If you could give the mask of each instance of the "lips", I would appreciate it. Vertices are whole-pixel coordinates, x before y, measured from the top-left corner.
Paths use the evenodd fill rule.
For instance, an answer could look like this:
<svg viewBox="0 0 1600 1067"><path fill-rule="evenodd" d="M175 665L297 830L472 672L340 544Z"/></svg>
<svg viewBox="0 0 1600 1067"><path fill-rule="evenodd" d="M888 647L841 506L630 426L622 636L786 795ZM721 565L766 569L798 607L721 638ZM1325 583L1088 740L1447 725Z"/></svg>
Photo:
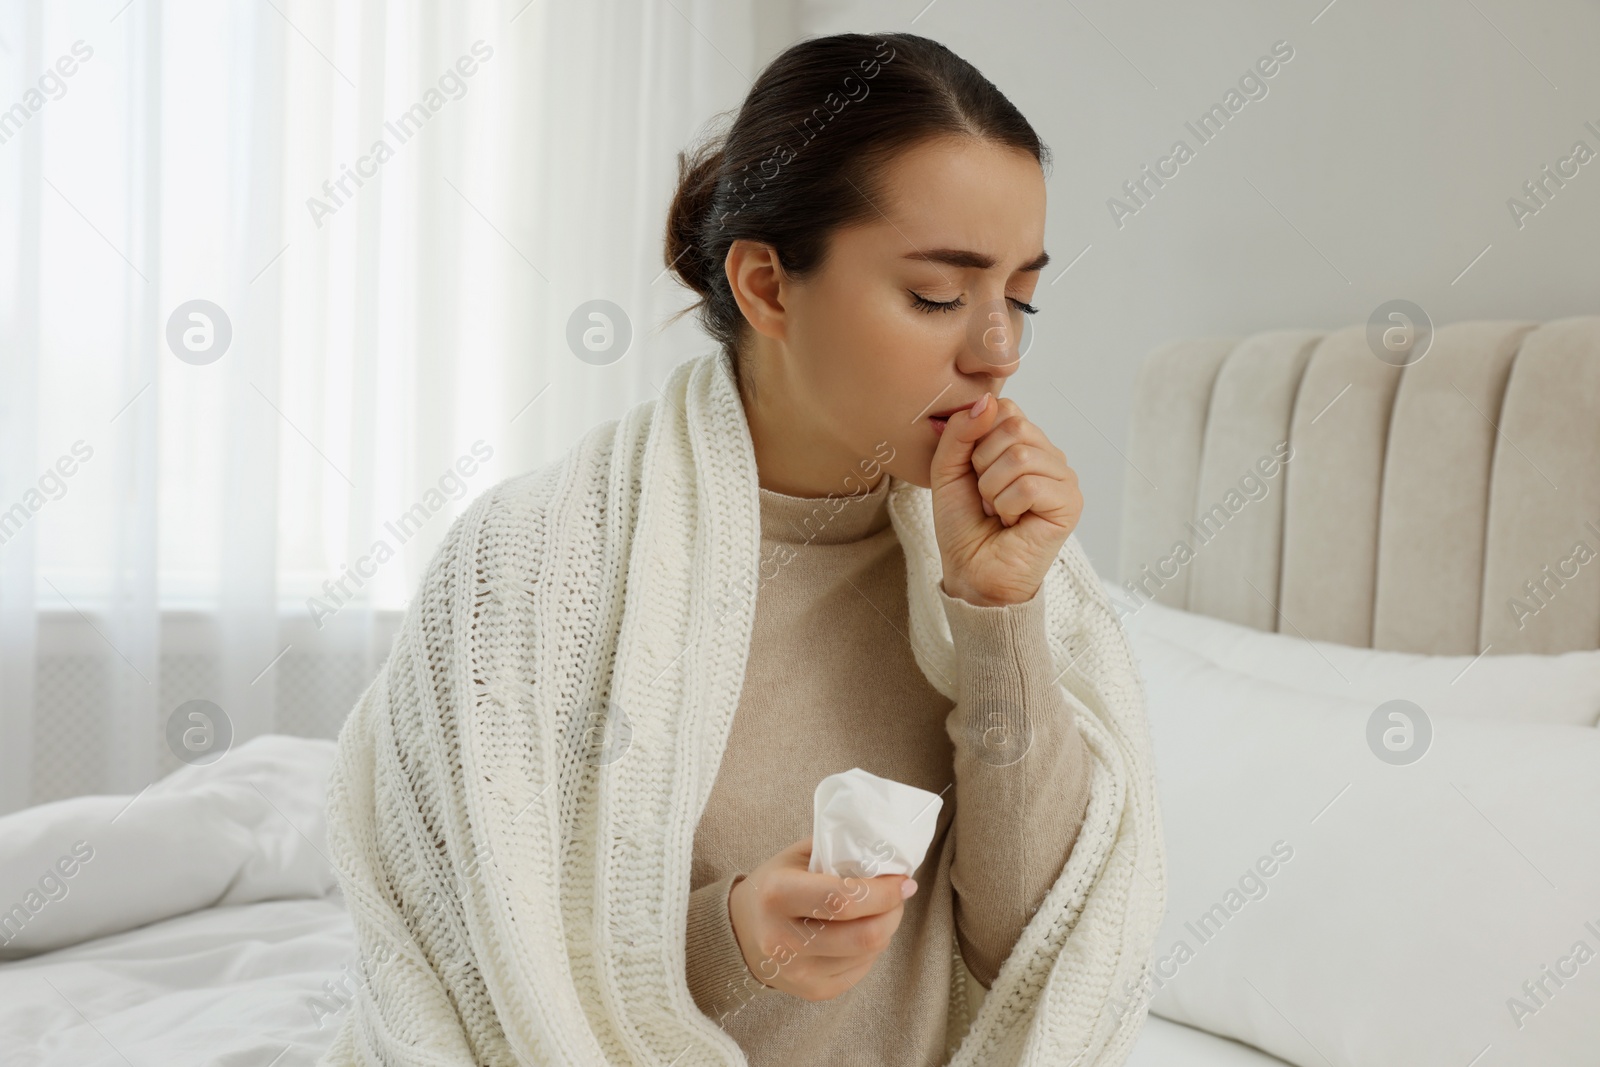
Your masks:
<svg viewBox="0 0 1600 1067"><path fill-rule="evenodd" d="M949 408L944 411L928 415L936 435L942 435L950 416L958 412L969 409L975 401L955 407Z"/></svg>

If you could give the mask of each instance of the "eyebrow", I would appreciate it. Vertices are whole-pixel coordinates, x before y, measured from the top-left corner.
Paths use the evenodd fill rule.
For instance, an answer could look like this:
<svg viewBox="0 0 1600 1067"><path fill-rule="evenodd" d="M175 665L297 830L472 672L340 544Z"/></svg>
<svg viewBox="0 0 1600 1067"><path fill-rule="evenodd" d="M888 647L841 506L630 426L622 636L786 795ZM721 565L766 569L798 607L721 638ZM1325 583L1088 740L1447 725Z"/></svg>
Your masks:
<svg viewBox="0 0 1600 1067"><path fill-rule="evenodd" d="M960 268L990 269L996 265L996 259L992 256L976 251L960 249L943 248L924 251L918 250L906 254L903 258L931 262L943 263ZM1017 269L1021 272L1034 272L1042 270L1049 262L1050 258L1047 252L1042 251L1037 257Z"/></svg>

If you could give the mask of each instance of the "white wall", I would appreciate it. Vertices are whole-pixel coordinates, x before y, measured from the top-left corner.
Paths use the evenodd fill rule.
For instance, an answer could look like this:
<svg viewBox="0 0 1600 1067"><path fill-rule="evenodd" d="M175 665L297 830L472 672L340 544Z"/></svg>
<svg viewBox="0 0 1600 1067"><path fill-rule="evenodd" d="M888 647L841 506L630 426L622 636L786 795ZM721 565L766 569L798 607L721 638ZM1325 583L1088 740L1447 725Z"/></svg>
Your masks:
<svg viewBox="0 0 1600 1067"><path fill-rule="evenodd" d="M1579 0L1431 0L1274 3L1227 0L1119 4L1104 0L934 0L798 0L798 35L905 30L938 39L975 64L1028 116L1052 150L1046 246L1054 260L1039 288L1036 345L1007 390L1065 451L1078 472L1086 500L1079 539L1102 573L1114 571L1126 462L1121 458L1132 379L1143 355L1166 340L1286 327L1333 328L1365 321L1376 306L1395 297L1416 301L1437 324L1476 318L1546 319L1600 311L1600 157L1587 164L1519 228L1506 202L1581 141L1600 154L1600 6ZM1186 128L1282 39L1294 56L1266 81L1267 95L1246 103L1216 138L1203 146ZM1106 204L1182 137L1195 155L1119 229ZM1059 270L1087 247L1087 253L1058 281Z"/></svg>

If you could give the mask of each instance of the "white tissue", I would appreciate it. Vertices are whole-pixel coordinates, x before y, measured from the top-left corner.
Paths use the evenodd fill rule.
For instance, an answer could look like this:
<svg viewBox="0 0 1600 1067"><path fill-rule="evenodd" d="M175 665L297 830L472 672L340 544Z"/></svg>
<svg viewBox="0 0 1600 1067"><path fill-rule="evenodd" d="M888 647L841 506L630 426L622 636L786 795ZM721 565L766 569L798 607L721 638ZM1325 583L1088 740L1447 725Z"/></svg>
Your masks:
<svg viewBox="0 0 1600 1067"><path fill-rule="evenodd" d="M869 878L887 874L911 875L921 865L935 831L943 799L937 794L855 768L825 777L815 789L813 845L808 871L847 877Z"/></svg>

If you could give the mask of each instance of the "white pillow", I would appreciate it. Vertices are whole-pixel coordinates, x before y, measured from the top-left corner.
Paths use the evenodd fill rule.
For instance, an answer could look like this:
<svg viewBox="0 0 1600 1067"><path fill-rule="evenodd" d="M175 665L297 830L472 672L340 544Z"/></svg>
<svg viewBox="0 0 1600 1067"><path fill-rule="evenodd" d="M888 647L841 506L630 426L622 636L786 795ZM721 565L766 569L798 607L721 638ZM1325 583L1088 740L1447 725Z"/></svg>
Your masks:
<svg viewBox="0 0 1600 1067"><path fill-rule="evenodd" d="M18 959L204 908L275 899L324 896L337 880L325 857L324 793L337 745L333 741L265 734L242 744L211 764L184 766L136 796L91 795L51 802L0 817L0 960Z"/></svg>
<svg viewBox="0 0 1600 1067"><path fill-rule="evenodd" d="M1283 1067L1284 1061L1230 1040L1170 1021L1154 1015L1148 1015L1143 1022L1136 1044L1123 1067Z"/></svg>
<svg viewBox="0 0 1600 1067"><path fill-rule="evenodd" d="M1135 604L1127 592L1106 579L1102 581L1132 639L1145 632L1178 644L1221 666L1307 692L1346 696L1374 704L1397 698L1411 700L1430 714L1472 716L1506 722L1533 722L1593 726L1600 722L1600 649L1552 655L1488 653L1481 656L1430 655L1356 647L1325 641L1311 641L1290 632L1268 632L1149 601Z"/></svg>
<svg viewBox="0 0 1600 1067"><path fill-rule="evenodd" d="M1600 1034L1600 730L1574 726L1513 724L1440 716L1423 757L1404 766L1384 761L1368 744L1372 701L1309 695L1217 666L1147 633L1138 642L1155 756L1167 855L1169 912L1155 946L1150 1010L1161 1016L1249 1043L1302 1067L1354 1064L1400 1067L1592 1063Z"/></svg>

